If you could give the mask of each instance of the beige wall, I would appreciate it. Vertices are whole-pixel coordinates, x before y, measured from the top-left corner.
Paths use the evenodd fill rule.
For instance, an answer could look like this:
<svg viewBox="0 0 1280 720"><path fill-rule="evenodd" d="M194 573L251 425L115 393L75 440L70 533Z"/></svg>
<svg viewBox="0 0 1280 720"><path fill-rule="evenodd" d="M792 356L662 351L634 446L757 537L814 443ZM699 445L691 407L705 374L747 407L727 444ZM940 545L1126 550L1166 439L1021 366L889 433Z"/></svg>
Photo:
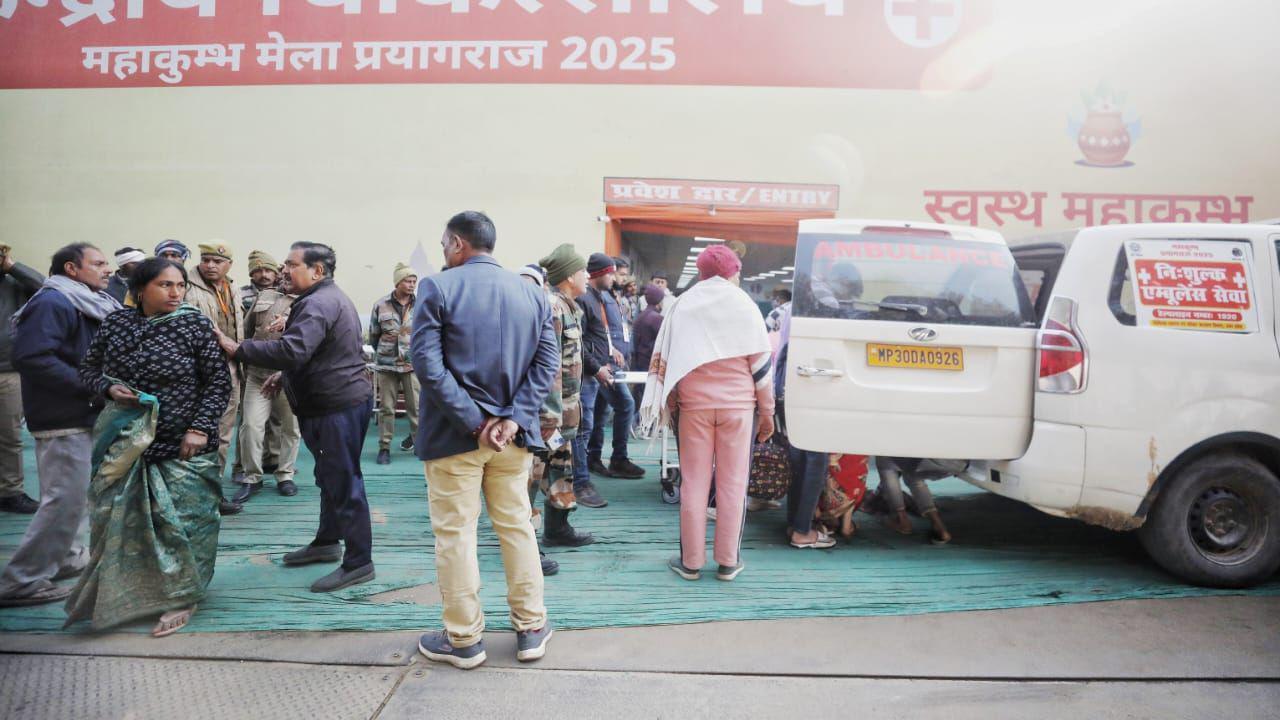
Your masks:
<svg viewBox="0 0 1280 720"><path fill-rule="evenodd" d="M421 243L436 263L442 222L458 209L484 209L498 223L500 260L511 266L535 260L560 242L572 241L585 252L603 247L601 184L605 175L841 184L841 215L925 219L923 189L1046 190L1045 230L1066 228L1057 194L1066 191L1254 195L1253 217L1280 217L1280 67L1273 44L1280 2L1087 2L999 2L993 29L954 50L930 73L928 92L809 89L606 86L475 86L409 85L0 91L0 240L42 267L54 246L84 239L110 249L176 237L192 245L213 237L224 238L241 258L254 248L282 255L289 241L307 239L333 243L339 254L339 280L363 309L390 287L391 267ZM1083 116L1080 94L1103 82L1127 92L1127 109L1142 120L1143 132L1122 169L1082 168L1067 116ZM951 79L986 70L991 80L977 92L947 92ZM1037 232L1016 223L1000 229L1013 239Z"/></svg>

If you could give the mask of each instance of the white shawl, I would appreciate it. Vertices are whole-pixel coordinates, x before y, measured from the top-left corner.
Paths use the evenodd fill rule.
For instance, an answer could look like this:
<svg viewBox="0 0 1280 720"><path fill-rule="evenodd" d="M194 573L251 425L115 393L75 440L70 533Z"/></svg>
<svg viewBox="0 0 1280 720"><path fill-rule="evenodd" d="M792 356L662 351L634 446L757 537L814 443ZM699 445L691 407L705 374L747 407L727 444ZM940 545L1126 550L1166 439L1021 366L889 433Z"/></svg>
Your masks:
<svg viewBox="0 0 1280 720"><path fill-rule="evenodd" d="M664 320L657 335L640 411L639 436L648 437L661 425L669 425L668 399L681 379L700 366L719 360L771 352L771 345L761 312L747 294L736 285L721 277L714 277L699 282L664 309Z"/></svg>

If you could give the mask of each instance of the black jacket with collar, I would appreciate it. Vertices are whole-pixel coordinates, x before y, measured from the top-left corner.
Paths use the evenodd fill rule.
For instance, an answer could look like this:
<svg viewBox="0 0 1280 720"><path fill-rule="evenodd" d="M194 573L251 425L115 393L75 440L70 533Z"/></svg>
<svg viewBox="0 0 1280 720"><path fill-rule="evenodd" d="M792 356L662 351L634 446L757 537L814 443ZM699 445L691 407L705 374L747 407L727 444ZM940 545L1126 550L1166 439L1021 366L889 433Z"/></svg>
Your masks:
<svg viewBox="0 0 1280 720"><path fill-rule="evenodd" d="M364 328L354 304L330 279L326 279L299 295L292 306L284 331L279 340L245 340L239 347L235 359L256 366L283 371L284 388L291 406L298 417L314 417L344 410L371 399L372 389L363 355Z"/></svg>
<svg viewBox="0 0 1280 720"><path fill-rule="evenodd" d="M600 291L592 287L588 287L587 292L578 298L577 302L584 312L583 326L583 378L594 377L601 368L610 365L609 338L604 317L605 310Z"/></svg>

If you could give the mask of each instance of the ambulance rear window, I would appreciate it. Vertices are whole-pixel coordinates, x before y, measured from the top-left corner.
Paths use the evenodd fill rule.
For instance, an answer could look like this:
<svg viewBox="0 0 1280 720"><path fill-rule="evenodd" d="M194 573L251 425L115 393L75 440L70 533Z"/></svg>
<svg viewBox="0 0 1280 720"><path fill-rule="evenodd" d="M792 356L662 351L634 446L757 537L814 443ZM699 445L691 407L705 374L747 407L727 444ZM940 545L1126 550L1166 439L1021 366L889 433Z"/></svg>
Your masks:
<svg viewBox="0 0 1280 720"><path fill-rule="evenodd" d="M803 235L798 239L793 304L796 316L808 317L1013 327L1032 327L1036 324L1033 307L1009 249L1003 245L954 239L937 235L894 232L851 235Z"/></svg>

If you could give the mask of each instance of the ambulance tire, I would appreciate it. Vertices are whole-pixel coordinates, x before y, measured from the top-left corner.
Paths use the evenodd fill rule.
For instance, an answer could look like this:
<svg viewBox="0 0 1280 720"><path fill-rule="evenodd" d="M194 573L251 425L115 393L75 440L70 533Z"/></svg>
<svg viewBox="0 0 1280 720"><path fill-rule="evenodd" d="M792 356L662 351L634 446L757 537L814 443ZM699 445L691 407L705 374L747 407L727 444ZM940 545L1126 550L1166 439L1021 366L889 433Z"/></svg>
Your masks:
<svg viewBox="0 0 1280 720"><path fill-rule="evenodd" d="M1139 533L1142 544L1150 556L1164 569L1190 583L1209 587L1244 588L1268 580L1280 567L1280 479L1265 466L1253 458L1233 453L1221 453L1198 459L1182 470L1160 494Z"/></svg>

